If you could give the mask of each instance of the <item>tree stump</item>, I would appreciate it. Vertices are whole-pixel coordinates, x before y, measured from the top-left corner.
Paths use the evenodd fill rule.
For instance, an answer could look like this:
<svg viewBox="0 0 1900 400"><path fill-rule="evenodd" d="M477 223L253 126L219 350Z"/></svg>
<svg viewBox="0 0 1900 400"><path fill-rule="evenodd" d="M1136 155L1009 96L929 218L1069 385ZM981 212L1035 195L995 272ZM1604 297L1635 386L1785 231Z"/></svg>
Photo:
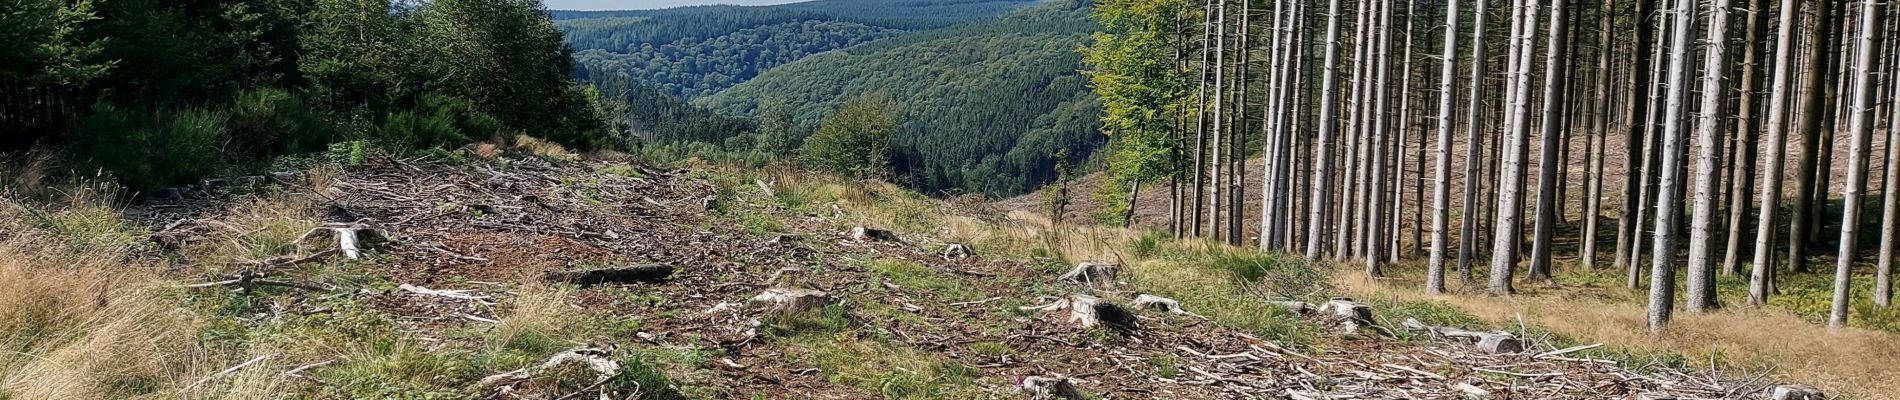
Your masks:
<svg viewBox="0 0 1900 400"><path fill-rule="evenodd" d="M1059 281L1069 283L1077 284L1094 289L1106 291L1115 289L1117 285L1117 276L1120 268L1118 264L1102 262L1086 261L1077 264L1074 268L1059 277Z"/></svg>
<svg viewBox="0 0 1900 400"><path fill-rule="evenodd" d="M1809 385L1795 384L1775 385L1770 391L1770 398L1773 400L1825 400L1826 396L1817 388Z"/></svg>
<svg viewBox="0 0 1900 400"><path fill-rule="evenodd" d="M858 226L852 228L848 235L851 240L856 242L877 241L900 241L896 234L889 230L870 228L862 226Z"/></svg>
<svg viewBox="0 0 1900 400"><path fill-rule="evenodd" d="M1508 332L1497 331L1491 332L1471 331L1457 328L1429 326L1413 318L1408 318L1403 324L1407 329L1431 332L1445 337L1476 341L1474 346L1479 352L1489 354L1496 354L1517 353L1526 350L1523 341Z"/></svg>
<svg viewBox="0 0 1900 400"><path fill-rule="evenodd" d="M1340 320L1340 326L1345 333L1355 333L1359 328L1372 325L1373 321L1370 306L1357 302L1349 298L1334 298L1319 307L1318 312Z"/></svg>
<svg viewBox="0 0 1900 400"><path fill-rule="evenodd" d="M1031 400L1048 400L1052 399L1071 400L1082 400L1087 398L1066 378L1054 378L1034 376L1030 376L1019 379L1016 389L1027 394Z"/></svg>
<svg viewBox="0 0 1900 400"><path fill-rule="evenodd" d="M800 314L819 310L832 302L831 297L823 291L799 288L770 288L751 298L751 302L762 306L770 313L782 315Z"/></svg>
<svg viewBox="0 0 1900 400"><path fill-rule="evenodd" d="M1100 325L1124 334L1129 333L1139 328L1138 322L1132 313L1102 298L1084 294L1074 294L1064 298L1060 298L1051 303L1037 306L1026 306L1019 309L1049 312L1068 310L1069 314L1067 321L1081 328L1090 328Z"/></svg>
<svg viewBox="0 0 1900 400"><path fill-rule="evenodd" d="M571 283L585 286L606 283L658 283L663 281L673 274L675 267L659 264L649 264L624 267L591 269L574 271L552 271L544 274L544 280L551 282L560 282Z"/></svg>
<svg viewBox="0 0 1900 400"><path fill-rule="evenodd" d="M942 253L943 258L947 260L956 260L973 257L975 256L975 252L971 246L963 244L950 244L945 247Z"/></svg>

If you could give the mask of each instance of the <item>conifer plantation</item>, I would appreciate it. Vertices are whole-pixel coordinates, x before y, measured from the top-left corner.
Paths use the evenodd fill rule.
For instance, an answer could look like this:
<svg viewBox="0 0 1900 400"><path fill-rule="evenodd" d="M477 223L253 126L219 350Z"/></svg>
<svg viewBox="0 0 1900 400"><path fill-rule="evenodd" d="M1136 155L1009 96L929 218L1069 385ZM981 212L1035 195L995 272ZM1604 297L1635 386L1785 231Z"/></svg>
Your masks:
<svg viewBox="0 0 1900 400"><path fill-rule="evenodd" d="M1128 196L1167 196L1164 226L1170 234L1300 254L1310 261L1354 262L1368 278L1383 277L1396 265L1421 267L1424 293L1462 290L1509 297L1526 285L1571 285L1555 276L1619 276L1625 287L1648 293L1648 330L1665 333L1676 312L1707 313L1771 303L1785 280L1825 271L1833 275L1825 322L1838 330L1856 313L1881 312L1891 301L1895 226L1900 217L1900 154L1893 145L1900 121L1900 41L1888 36L1900 10L1872 1L1676 0L1509 0L1239 1L1111 0L1096 5L1106 30L1088 51L1088 75L1105 108L1103 122L1118 149L1108 171ZM1264 170L1245 170L1249 159L1263 159ZM1142 182L1168 188L1136 193Z"/></svg>

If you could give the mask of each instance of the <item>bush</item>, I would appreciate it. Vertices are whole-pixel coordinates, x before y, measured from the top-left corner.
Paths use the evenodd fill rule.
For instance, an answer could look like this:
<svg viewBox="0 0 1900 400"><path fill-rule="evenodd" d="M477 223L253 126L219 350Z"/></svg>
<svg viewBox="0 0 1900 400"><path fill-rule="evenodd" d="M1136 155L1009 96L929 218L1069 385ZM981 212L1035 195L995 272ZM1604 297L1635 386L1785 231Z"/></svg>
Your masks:
<svg viewBox="0 0 1900 400"><path fill-rule="evenodd" d="M95 105L92 115L79 120L75 134L77 142L99 167L109 171L123 183L134 188L155 188L179 184L210 174L223 166L225 150L222 146L227 136L224 116L217 112L195 108L176 110L148 110L128 109L103 103Z"/></svg>
<svg viewBox="0 0 1900 400"><path fill-rule="evenodd" d="M863 178L882 175L889 166L892 136L897 128L897 118L885 105L860 98L847 102L825 120L817 133L807 139L800 151L805 162L815 168L835 173Z"/></svg>
<svg viewBox="0 0 1900 400"><path fill-rule="evenodd" d="M434 147L456 147L470 142L471 138L495 135L500 129L500 123L493 117L476 110L466 102L451 96L436 94L426 94L419 97L415 106L408 110L389 112L381 121L366 132L365 139L400 149L418 149Z"/></svg>
<svg viewBox="0 0 1900 400"><path fill-rule="evenodd" d="M263 88L243 92L238 95L231 106L226 124L231 140L228 149L230 153L246 155L277 155L294 154L323 149L332 139L332 130L329 124L307 107L302 97L285 90L276 88Z"/></svg>

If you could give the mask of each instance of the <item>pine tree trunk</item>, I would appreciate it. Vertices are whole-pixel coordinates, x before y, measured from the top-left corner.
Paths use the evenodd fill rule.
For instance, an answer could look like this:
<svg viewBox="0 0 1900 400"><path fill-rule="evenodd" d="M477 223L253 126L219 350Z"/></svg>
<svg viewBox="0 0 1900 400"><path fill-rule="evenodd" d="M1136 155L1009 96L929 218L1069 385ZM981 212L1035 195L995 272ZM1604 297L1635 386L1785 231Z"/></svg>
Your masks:
<svg viewBox="0 0 1900 400"><path fill-rule="evenodd" d="M1860 224L1861 200L1866 179L1866 172L1873 121L1873 95L1871 70L1883 28L1880 2L1872 0L1863 0L1861 4L1860 33L1854 63L1850 130L1851 134L1850 153L1846 185L1843 191L1843 210L1829 327L1837 331L1847 324L1852 265L1857 258L1858 233Z"/></svg>
<svg viewBox="0 0 1900 400"><path fill-rule="evenodd" d="M1263 145L1262 154L1266 161L1262 173L1262 185L1258 249L1265 251L1273 250L1278 238L1273 228L1280 218L1278 211L1280 203L1276 193L1283 188L1278 179L1280 170L1284 162L1281 151L1286 145L1282 132L1280 115L1281 105L1284 100L1283 83L1283 73L1286 67L1281 51L1287 48L1282 41L1289 36L1285 31L1285 1L1276 1L1273 15L1274 19L1269 48L1268 90L1266 102L1263 106Z"/></svg>
<svg viewBox="0 0 1900 400"><path fill-rule="evenodd" d="M1521 242L1523 204L1524 164L1528 148L1529 76L1534 50L1533 40L1537 6L1532 0L1518 0L1513 18L1514 32L1511 60L1511 83L1507 85L1510 99L1506 125L1506 141L1500 150L1504 155L1497 180L1497 193L1498 199L1489 287L1489 293L1501 295L1513 293L1512 278Z"/></svg>
<svg viewBox="0 0 1900 400"><path fill-rule="evenodd" d="M1247 81L1249 76L1251 52L1251 1L1242 1L1238 45L1236 51L1239 55L1237 74L1234 79L1238 94L1233 113L1235 122L1231 130L1230 147L1230 157L1232 165L1228 179L1229 190L1227 228L1227 243L1236 247L1242 243L1241 218L1243 214L1245 197L1243 181L1245 174L1246 157L1244 152L1247 141L1248 124L1245 111L1249 102L1249 93Z"/></svg>
<svg viewBox="0 0 1900 400"><path fill-rule="evenodd" d="M1824 139L1821 129L1824 95L1823 80L1826 76L1825 49L1830 46L1829 24L1832 7L1830 0L1818 0L1812 3L1815 7L1813 23L1810 28L1808 40L1810 46L1807 62L1807 68L1801 102L1800 119L1796 130L1803 141L1797 160L1795 203L1791 218L1789 245L1789 269L1794 272L1806 272L1806 248L1809 243L1813 215L1813 193L1816 189L1816 177L1819 153Z"/></svg>
<svg viewBox="0 0 1900 400"><path fill-rule="evenodd" d="M1397 125L1398 135L1391 147L1396 160L1393 166L1392 186L1390 204L1391 214L1388 219L1387 262L1399 262L1403 246L1401 236L1405 206L1404 183L1406 179L1406 166L1407 156L1406 145L1412 127L1411 118L1411 103L1412 53L1413 37L1412 32L1416 0L1407 0L1408 7L1405 15L1406 21L1400 71L1401 81L1399 86L1400 104L1398 110ZM1416 228L1418 220L1412 224ZM1414 246L1417 240L1415 233Z"/></svg>
<svg viewBox="0 0 1900 400"><path fill-rule="evenodd" d="M1638 179L1640 165L1645 162L1643 145L1648 126L1640 119L1647 113L1650 87L1649 76L1645 72L1652 70L1650 56L1655 25L1650 19L1654 11L1656 0L1636 0L1634 17L1635 27L1626 77L1627 85L1625 92L1628 96L1623 111L1623 129L1626 135L1625 152L1624 188L1621 214L1619 218L1615 254L1612 266L1629 269L1628 287L1633 288L1637 286L1636 276L1637 266L1632 263L1640 223L1637 213L1641 203L1640 190L1643 181Z"/></svg>
<svg viewBox="0 0 1900 400"><path fill-rule="evenodd" d="M1729 234L1722 267L1723 275L1734 275L1739 273L1747 225L1745 219L1748 209L1746 202L1753 193L1757 150L1756 143L1762 116L1758 102L1762 82L1764 39L1768 15L1766 0L1749 0L1749 17L1746 31L1744 63L1741 82L1739 113L1739 128L1736 133L1738 158L1735 163L1739 172L1732 181L1732 205L1729 210L1728 221Z"/></svg>
<svg viewBox="0 0 1900 400"><path fill-rule="evenodd" d="M1444 44L1441 49L1441 71L1438 89L1438 114L1434 172L1432 226L1432 243L1430 251L1425 292L1429 294L1441 294L1445 292L1445 254L1448 237L1447 227L1448 209L1451 136L1454 129L1452 118L1454 96L1451 88L1455 83L1458 0L1447 0Z"/></svg>
<svg viewBox="0 0 1900 400"><path fill-rule="evenodd" d="M1900 178L1900 157L1900 119L1889 115L1886 136L1885 170L1883 182L1883 202L1879 248L1874 288L1872 296L1875 306L1883 308L1891 305L1891 276L1895 249L1896 235L1900 233ZM1900 101L1900 85L1890 76L1886 84L1892 92L1889 101ZM1890 65L1889 74L1900 69L1900 65ZM1894 109L1891 103L1888 107L1890 111ZM1889 57L1900 57L1899 53ZM1889 42L1900 42L1895 40Z"/></svg>
<svg viewBox="0 0 1900 400"><path fill-rule="evenodd" d="M1567 103L1563 87L1567 80L1568 26L1566 0L1552 0L1552 11L1550 15L1543 110L1539 172L1540 189L1536 213L1535 235L1532 258L1527 280L1534 281L1548 281L1551 276L1551 248L1557 223L1559 187L1559 153L1563 135L1561 131L1563 106Z"/></svg>
<svg viewBox="0 0 1900 400"><path fill-rule="evenodd" d="M1674 172L1679 169L1682 162L1680 155L1685 147L1685 121L1689 113L1686 98L1690 66L1688 59L1693 52L1692 29L1698 3L1693 0L1678 0L1673 12L1674 26L1671 30L1671 45L1663 121L1662 157L1658 170L1663 172L1659 177L1656 206L1651 279L1649 294L1649 315L1648 326L1651 332L1659 332L1666 327L1671 318L1674 296L1674 276L1675 235L1680 199L1673 195L1680 184Z"/></svg>
<svg viewBox="0 0 1900 400"><path fill-rule="evenodd" d="M1587 163L1587 180L1583 214L1584 228L1580 253L1580 266L1585 270L1595 270L1599 236L1603 165L1608 155L1603 152L1609 125L1612 100L1610 93L1612 81L1611 55L1614 48L1613 31L1613 11L1615 2L1611 0L1602 0L1598 14L1598 27L1597 40L1599 49L1597 75L1597 114L1593 119L1594 127L1587 143L1586 154L1589 159Z"/></svg>
<svg viewBox="0 0 1900 400"><path fill-rule="evenodd" d="M1460 221L1458 269L1463 280L1471 281L1470 267L1476 258L1476 244L1479 201L1478 184L1482 181L1478 178L1482 159L1480 155L1482 133L1481 124L1482 111L1481 102L1484 79L1486 75L1485 36L1488 11L1487 0L1477 0L1474 10L1472 71L1466 116L1466 128L1467 136L1464 177L1466 181Z"/></svg>
<svg viewBox="0 0 1900 400"><path fill-rule="evenodd" d="M1635 224L1632 228L1639 234L1639 240L1632 241L1630 250L1629 273L1627 284L1630 289L1638 289L1641 277L1642 247L1645 241L1640 239L1644 222L1651 222L1652 236L1654 231L1653 220L1654 202L1657 197L1657 175L1662 172L1657 166L1661 157L1662 146L1659 142L1661 137L1661 119L1664 115L1662 107L1649 107L1642 123L1647 124L1648 135L1644 137L1642 148L1645 153L1640 171L1641 187L1638 196ZM1651 61L1651 74L1649 96L1649 102L1653 104L1662 102L1663 84L1666 80L1666 57L1663 53L1670 48L1664 43L1658 43L1653 49ZM1670 33L1671 23L1662 23L1657 32L1658 42L1664 42ZM1675 9L1675 3L1683 0L1675 0L1668 3L1666 9Z"/></svg>
<svg viewBox="0 0 1900 400"><path fill-rule="evenodd" d="M1768 153L1762 163L1767 167L1760 178L1762 190L1759 196L1757 235L1750 279L1748 304L1756 306L1764 305L1771 288L1778 204L1781 196L1787 131L1786 122L1791 90L1789 83L1795 67L1793 55L1799 4L1782 2L1777 37L1775 69L1771 80L1766 129Z"/></svg>
<svg viewBox="0 0 1900 400"><path fill-rule="evenodd" d="M1695 129L1699 153L1697 159L1688 254L1686 265L1688 275L1685 285L1685 310L1694 313L1715 307L1715 266L1711 257L1712 227L1715 217L1717 182L1716 176L1718 139L1724 123L1721 113L1726 103L1727 40L1729 0L1716 0L1714 7L1709 13L1708 30L1703 42L1708 43L1704 71L1701 110Z"/></svg>
<svg viewBox="0 0 1900 400"><path fill-rule="evenodd" d="M1319 228L1324 225L1324 217L1329 206L1333 170L1329 161L1333 156L1332 142L1336 132L1335 110L1337 56L1339 35L1338 16L1341 11L1340 0L1329 0L1329 11L1327 15L1326 41L1324 48L1318 121L1319 125L1316 161L1319 165L1312 184L1313 194L1309 203L1308 235L1304 255L1308 262L1318 261L1324 236Z"/></svg>

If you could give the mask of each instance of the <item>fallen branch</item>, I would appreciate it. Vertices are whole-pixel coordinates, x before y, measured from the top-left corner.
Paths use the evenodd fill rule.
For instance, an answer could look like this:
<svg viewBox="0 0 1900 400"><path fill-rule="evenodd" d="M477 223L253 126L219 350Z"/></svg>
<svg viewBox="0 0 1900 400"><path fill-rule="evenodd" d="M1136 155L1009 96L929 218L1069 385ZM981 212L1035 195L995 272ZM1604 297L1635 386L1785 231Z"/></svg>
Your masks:
<svg viewBox="0 0 1900 400"><path fill-rule="evenodd" d="M486 302L493 299L491 296L469 294L473 290L439 290L426 288L405 283L399 285L399 289L403 291L416 294L441 297L460 300L466 300L482 302Z"/></svg>

